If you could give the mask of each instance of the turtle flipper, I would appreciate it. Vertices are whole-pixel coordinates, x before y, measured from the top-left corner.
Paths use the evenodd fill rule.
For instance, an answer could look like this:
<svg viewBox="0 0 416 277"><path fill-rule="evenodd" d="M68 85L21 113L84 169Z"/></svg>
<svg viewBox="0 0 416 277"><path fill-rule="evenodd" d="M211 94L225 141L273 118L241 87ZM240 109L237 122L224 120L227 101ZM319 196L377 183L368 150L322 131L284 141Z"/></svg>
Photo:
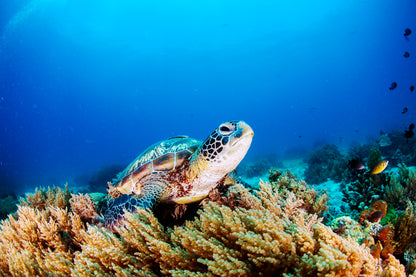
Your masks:
<svg viewBox="0 0 416 277"><path fill-rule="evenodd" d="M144 183L141 191L140 195L125 194L111 200L107 204L107 208L104 215L104 219L106 228L114 232L114 226L122 226L124 218L124 211L134 213L137 208L147 208L151 209L166 192L168 187L168 183L161 179L153 179L148 183Z"/></svg>

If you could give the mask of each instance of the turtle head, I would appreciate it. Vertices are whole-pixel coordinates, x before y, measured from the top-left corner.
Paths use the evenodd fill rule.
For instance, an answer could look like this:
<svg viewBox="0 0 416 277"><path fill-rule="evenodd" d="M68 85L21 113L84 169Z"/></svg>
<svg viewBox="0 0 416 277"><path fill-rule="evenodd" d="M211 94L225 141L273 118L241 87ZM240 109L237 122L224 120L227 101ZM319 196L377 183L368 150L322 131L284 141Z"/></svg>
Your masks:
<svg viewBox="0 0 416 277"><path fill-rule="evenodd" d="M233 171L245 156L251 144L254 133L251 127L243 121L227 121L218 126L203 143L199 149L198 154L198 160L201 161L202 170L208 173L204 175L214 178L220 178L220 179L230 172Z"/></svg>

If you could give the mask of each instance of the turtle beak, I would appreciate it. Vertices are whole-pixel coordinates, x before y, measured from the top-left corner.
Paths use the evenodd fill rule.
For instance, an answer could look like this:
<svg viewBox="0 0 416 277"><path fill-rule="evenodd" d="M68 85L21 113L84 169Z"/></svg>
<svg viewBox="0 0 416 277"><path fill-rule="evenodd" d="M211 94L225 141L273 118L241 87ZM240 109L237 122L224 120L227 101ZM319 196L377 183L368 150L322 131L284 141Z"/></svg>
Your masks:
<svg viewBox="0 0 416 277"><path fill-rule="evenodd" d="M243 144L251 144L252 138L254 136L254 132L250 126L246 123L243 121L239 121L237 125L237 131L235 135L234 136L234 140L231 145L231 147L233 147L237 144L241 143L242 142L246 142Z"/></svg>
<svg viewBox="0 0 416 277"><path fill-rule="evenodd" d="M240 121L238 125L242 130L242 137L248 136L252 137L254 136L254 132L250 126L246 123L244 121Z"/></svg>

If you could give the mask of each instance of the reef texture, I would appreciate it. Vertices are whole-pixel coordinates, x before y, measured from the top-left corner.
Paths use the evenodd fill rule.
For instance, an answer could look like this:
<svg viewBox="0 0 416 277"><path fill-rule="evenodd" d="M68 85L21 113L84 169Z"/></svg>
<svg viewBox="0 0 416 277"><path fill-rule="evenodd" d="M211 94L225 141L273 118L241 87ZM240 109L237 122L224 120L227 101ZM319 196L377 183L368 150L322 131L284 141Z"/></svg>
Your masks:
<svg viewBox="0 0 416 277"><path fill-rule="evenodd" d="M117 229L117 234L108 231L96 222L98 215L94 202L86 195L71 195L66 191L58 189L37 191L34 195L27 196L15 215L11 215L0 224L0 273L5 276L405 276L403 265L391 254L384 260L374 258L366 244L360 245L349 237L342 237L323 224L321 215L326 209L327 194L315 191L288 172L284 174L275 174L274 182L260 182L258 191L251 192L240 184L230 187L227 193L217 197L215 201L204 201L196 218L186 221L184 225L167 228L162 225L151 211L140 209L134 214L126 213L124 226ZM413 210L408 213L413 219Z"/></svg>
<svg viewBox="0 0 416 277"><path fill-rule="evenodd" d="M374 201L382 198L385 191L386 186L388 186L390 181L390 175L384 172L380 174L376 175L372 175L367 172L361 172L356 175L353 181L345 186L342 191L343 195L343 201L349 204L349 207L354 210L359 211L366 205L370 205Z"/></svg>
<svg viewBox="0 0 416 277"><path fill-rule="evenodd" d="M379 140L369 143L356 145L348 149L346 154L341 153L336 145L328 144L322 146L314 150L305 161L308 165L305 174L305 180L310 184L316 184L324 182L330 179L336 182L342 181L348 183L354 181L357 172L348 166L348 160L357 159L363 162L367 169L372 169L381 159L385 159L389 161L389 168L404 164L411 166L416 166L416 137L406 139L403 131L392 131L394 132L381 134Z"/></svg>
<svg viewBox="0 0 416 277"><path fill-rule="evenodd" d="M403 164L399 164L396 169L387 173L385 172L377 175L373 175L366 172L359 173L355 176L355 180L345 186L343 190L343 201L349 204L349 207L354 211L361 211L367 205L369 205L373 202L380 199L384 200L396 210L405 210L407 205L407 200L416 201L416 167L408 168Z"/></svg>
<svg viewBox="0 0 416 277"><path fill-rule="evenodd" d="M327 144L313 151L309 157L306 161L307 165L305 172L305 179L308 183L313 184L317 184L325 182L329 179L339 182L346 177L343 176L347 173L347 166L348 162L346 160L335 145L331 144Z"/></svg>
<svg viewBox="0 0 416 277"><path fill-rule="evenodd" d="M384 194L383 196L385 200L393 205L397 209L404 209L407 204L407 200L416 201L416 168L410 169L403 164L398 164L398 172L395 174L391 174L390 178L389 183L385 188Z"/></svg>
<svg viewBox="0 0 416 277"><path fill-rule="evenodd" d="M7 196L0 198L0 220L3 219L7 218L8 214L16 212L17 209L18 199L15 195L7 195Z"/></svg>
<svg viewBox="0 0 416 277"><path fill-rule="evenodd" d="M400 163L404 163L410 165L416 165L416 137L406 139L402 131L397 131L399 130L384 134L380 137L380 141L378 142L382 155L389 158L391 165L395 166ZM385 136L392 142L387 145L383 144Z"/></svg>
<svg viewBox="0 0 416 277"><path fill-rule="evenodd" d="M344 191L345 199L343 200L348 201L352 210L348 214L352 218L340 217L332 221L331 226L336 233L342 236L348 235L361 244L370 248L373 256L384 260L388 258L391 254L401 258L406 265L407 272L415 277L416 262L416 168L409 168L400 163L396 169L387 174L374 176L363 174Z"/></svg>

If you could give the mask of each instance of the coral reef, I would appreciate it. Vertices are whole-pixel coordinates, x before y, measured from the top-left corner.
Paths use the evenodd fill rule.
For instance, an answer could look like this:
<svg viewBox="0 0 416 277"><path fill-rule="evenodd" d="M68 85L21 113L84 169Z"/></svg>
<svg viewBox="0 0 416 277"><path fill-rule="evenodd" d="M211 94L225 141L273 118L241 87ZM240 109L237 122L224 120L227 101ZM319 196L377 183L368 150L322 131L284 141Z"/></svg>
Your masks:
<svg viewBox="0 0 416 277"><path fill-rule="evenodd" d="M416 168L408 168L403 164L399 164L397 174L393 173L391 174L389 183L385 187L383 198L389 203L390 203L397 209L405 209L408 198L412 201L416 201Z"/></svg>
<svg viewBox="0 0 416 277"><path fill-rule="evenodd" d="M278 158L276 154L268 154L266 155L264 154L259 156L253 160L249 162L244 162L238 166L237 170L238 174L248 178L257 177L262 176L267 173L270 168L275 167L281 167L282 163Z"/></svg>
<svg viewBox="0 0 416 277"><path fill-rule="evenodd" d="M392 145L392 142L388 134L382 134L380 137L379 141L378 143L380 147L387 147Z"/></svg>
<svg viewBox="0 0 416 277"><path fill-rule="evenodd" d="M335 181L340 182L345 174L347 167L347 162L336 146L332 144L326 144L312 152L308 159L306 161L307 165L308 165L305 171L305 179L307 183L314 184L318 184L327 181L327 179L331 179Z"/></svg>
<svg viewBox="0 0 416 277"><path fill-rule="evenodd" d="M238 170L239 174L248 178L250 178L264 175L272 165L271 162L265 159L261 159L254 162L250 162L243 165L239 166Z"/></svg>
<svg viewBox="0 0 416 277"><path fill-rule="evenodd" d="M374 201L379 199L383 199L385 188L389 183L390 177L387 173L383 173L376 175L371 175L366 172L356 174L354 181L350 183L345 185L342 191L343 195L343 201L347 203L352 210L357 212L362 210L365 206L370 204Z"/></svg>
<svg viewBox="0 0 416 277"><path fill-rule="evenodd" d="M380 150L378 148L374 147L375 148L372 148L368 157L367 165L369 169L371 169L375 167L382 159L382 155Z"/></svg>
<svg viewBox="0 0 416 277"><path fill-rule="evenodd" d="M366 160L370 154L372 148L378 147L376 146L378 145L374 143L371 143L367 144L359 144L355 145L348 149L348 153L347 155L349 159L358 159L362 161Z"/></svg>
<svg viewBox="0 0 416 277"><path fill-rule="evenodd" d="M392 165L396 166L400 163L404 163L410 165L416 165L416 138L408 138L410 139L405 138L403 131L396 130L384 135L384 136L388 136L391 142L391 145L380 148L382 155L388 158ZM379 143L382 142L383 144L382 136Z"/></svg>
<svg viewBox="0 0 416 277"><path fill-rule="evenodd" d="M411 202L412 201L407 201L407 207L404 213L400 214L397 220L395 227L395 234L394 238L395 244L395 254L403 254L407 250L413 246L412 244L416 239L416 204Z"/></svg>
<svg viewBox="0 0 416 277"><path fill-rule="evenodd" d="M379 199L385 199L385 191L391 181L391 175L385 172L384 171L378 174L371 174L371 171L357 171L351 170L349 173L350 183L346 184L344 182L342 191L343 195L343 201L347 203L354 213L360 211L367 205ZM367 161L368 168L371 169L377 166L383 158L379 149L374 146L369 153Z"/></svg>
<svg viewBox="0 0 416 277"><path fill-rule="evenodd" d="M389 133L381 133L377 143L371 143L355 146L349 149L349 157L356 158L361 158L362 160L369 156L370 152L373 148L378 148L382 156L389 160L391 166L396 166L401 163L404 163L410 165L416 165L416 137L407 139L404 135L404 132L401 130L396 130Z"/></svg>
<svg viewBox="0 0 416 277"><path fill-rule="evenodd" d="M80 194L76 195L72 195L71 199L69 201L71 209L74 213L78 214L84 222L93 223L93 222L97 223L100 222L100 217L97 211L96 207L88 194Z"/></svg>
<svg viewBox="0 0 416 277"><path fill-rule="evenodd" d="M32 193L26 194L26 198L20 198L20 206L25 206L35 208L39 210L43 210L50 206L60 208L64 208L68 206L71 195L68 184L65 184L64 190L58 187L48 188L36 188L35 193L31 194Z"/></svg>
<svg viewBox="0 0 416 277"><path fill-rule="evenodd" d="M52 271L57 276L68 276L70 272L67 265L71 263L72 258L72 254L79 246L81 236L80 231L85 229L85 225L81 220L80 216L74 213L68 213L69 201L67 185L65 190L58 188L36 190L35 194L28 194L25 199L21 199L21 203L15 216L9 215L9 219L2 221L0 227L1 231L0 238L0 271L3 276L44 276L51 275Z"/></svg>
<svg viewBox="0 0 416 277"><path fill-rule="evenodd" d="M364 209L359 216L352 212L348 213L359 222L353 224L342 218L337 218L332 225L334 231L341 235L353 232L360 235L351 236L354 240L371 248L371 254L376 258L380 258L384 260L390 259L392 254L403 259L406 263L406 269L409 274L415 274L416 266L415 242L416 238L416 172L415 168L408 168L400 163L397 170L392 170L386 179L389 182L384 182L381 187L384 193L368 197L367 202L361 202L358 206L350 205L355 210ZM355 202L350 199L349 204L364 200L354 193L351 198L355 197L361 199ZM368 190L368 196L370 195L372 190ZM365 207L371 203L370 209Z"/></svg>
<svg viewBox="0 0 416 277"><path fill-rule="evenodd" d="M17 211L17 204L19 203L18 198L14 195L9 195L2 197L0 200L0 220L6 218L8 214L9 214L13 213Z"/></svg>
<svg viewBox="0 0 416 277"><path fill-rule="evenodd" d="M340 276L346 273L350 276L386 276L393 272L399 276L404 276L404 268L392 255L382 263L370 254L370 249L348 238L343 238L333 232L330 227L323 225L321 215L326 209L326 194L317 192L293 176L289 171L276 177L273 182L260 182L258 191L253 193L240 184L234 185L216 201L206 201L195 219L186 221L184 225L171 228L164 227L151 211L140 209L134 214L127 213L125 226L118 228L118 234L114 234L93 222L98 210L87 195L71 195L68 199L64 190L54 190L59 197L53 197L44 190L26 198L15 216L10 216L0 224L0 273L6 276L107 276L111 275L124 276L310 276Z"/></svg>
<svg viewBox="0 0 416 277"><path fill-rule="evenodd" d="M387 214L388 206L387 202L383 200L378 200L372 204L371 207L362 211L359 217L359 222L360 224L364 222L366 220L372 223L380 221L383 217Z"/></svg>

